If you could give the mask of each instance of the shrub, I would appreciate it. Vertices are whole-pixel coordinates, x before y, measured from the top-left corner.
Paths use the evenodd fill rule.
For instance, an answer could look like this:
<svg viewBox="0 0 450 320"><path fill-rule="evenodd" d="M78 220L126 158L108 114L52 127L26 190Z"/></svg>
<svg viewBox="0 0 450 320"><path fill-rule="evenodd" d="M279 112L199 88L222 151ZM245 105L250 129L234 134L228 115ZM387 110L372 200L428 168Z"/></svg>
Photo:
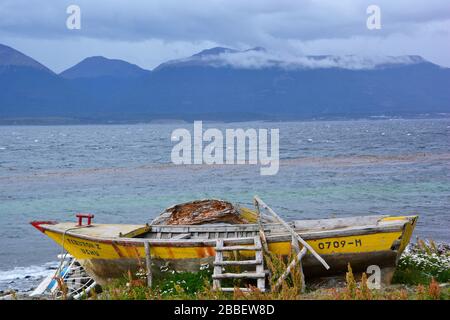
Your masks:
<svg viewBox="0 0 450 320"><path fill-rule="evenodd" d="M418 240L417 244L411 244L401 257L399 261L397 269L392 282L414 285L421 284L429 284L433 278L438 282L450 282L450 249L448 245L442 244L437 244L433 241L426 242L421 240Z"/></svg>

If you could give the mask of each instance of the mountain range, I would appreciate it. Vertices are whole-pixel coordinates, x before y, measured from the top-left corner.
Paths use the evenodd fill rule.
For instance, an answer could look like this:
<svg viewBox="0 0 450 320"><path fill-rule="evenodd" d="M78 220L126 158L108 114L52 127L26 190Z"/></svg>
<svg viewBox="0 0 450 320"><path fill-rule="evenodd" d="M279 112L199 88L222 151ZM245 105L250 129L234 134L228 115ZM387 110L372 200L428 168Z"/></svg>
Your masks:
<svg viewBox="0 0 450 320"><path fill-rule="evenodd" d="M58 74L26 55L8 46L0 45L0 123L41 123L137 122L153 121L158 119L209 120L235 121L264 119L279 120L323 118L351 118L377 116L408 116L450 114L450 69L436 65L419 56L373 57L323 55L319 56L293 56L273 54L262 48L258 47L242 51L218 47L205 50L186 58L168 61L150 71L125 61L96 56L88 58Z"/></svg>

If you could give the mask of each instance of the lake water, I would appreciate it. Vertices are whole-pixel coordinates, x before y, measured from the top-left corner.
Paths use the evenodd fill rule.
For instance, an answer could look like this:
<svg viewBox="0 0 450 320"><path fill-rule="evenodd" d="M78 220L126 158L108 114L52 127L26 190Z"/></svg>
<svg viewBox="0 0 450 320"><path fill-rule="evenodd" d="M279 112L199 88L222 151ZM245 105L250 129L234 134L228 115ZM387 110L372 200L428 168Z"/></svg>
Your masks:
<svg viewBox="0 0 450 320"><path fill-rule="evenodd" d="M257 194L285 218L318 218L378 214L399 215L420 214L415 236L450 242L450 119L422 120L409 120L281 122L209 123L203 127L230 128L280 128L280 170L276 176L261 176L258 165L201 165L179 166L171 164L170 155L174 143L170 141L171 133L177 127L192 128L192 124L101 125L77 126L0 126L0 291L9 288L29 289L53 266L61 248L28 224L32 220L49 220L74 221L76 212L92 212L97 223L146 223L171 204L201 198L220 198L251 205L253 195Z"/></svg>

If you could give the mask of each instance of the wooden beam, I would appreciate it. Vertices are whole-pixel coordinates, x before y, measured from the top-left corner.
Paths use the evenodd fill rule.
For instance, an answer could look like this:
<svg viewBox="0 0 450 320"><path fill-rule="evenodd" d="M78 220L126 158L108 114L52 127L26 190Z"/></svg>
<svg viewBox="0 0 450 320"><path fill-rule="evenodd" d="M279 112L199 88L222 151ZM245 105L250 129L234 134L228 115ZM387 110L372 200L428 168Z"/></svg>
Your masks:
<svg viewBox="0 0 450 320"><path fill-rule="evenodd" d="M280 276L275 285L272 291L276 291L281 285L282 283L287 277L298 262L301 261L301 260L306 253L307 250L304 246L303 248L298 254L291 262L288 266L284 273Z"/></svg>
<svg viewBox="0 0 450 320"><path fill-rule="evenodd" d="M259 239L262 246L263 252L259 252L262 256L262 259L267 265L270 258L270 253L263 225L262 219L262 215L259 207L259 203L254 199L254 205L256 209L258 221L259 231ZM272 274L270 268L269 271L269 278L268 276L269 282L272 277ZM261 263L264 270L264 263ZM265 279L263 279L264 283L264 288L265 286Z"/></svg>
<svg viewBox="0 0 450 320"><path fill-rule="evenodd" d="M182 234L178 234L174 236L173 236L170 238L176 240L185 239L189 239L191 236L192 235L188 233L184 233Z"/></svg>
<svg viewBox="0 0 450 320"><path fill-rule="evenodd" d="M300 237L298 233L296 233L294 229L288 224L277 214L266 204L257 196L253 198L265 209L271 214L273 215L275 219L283 225L293 236L297 238L300 243L309 250L314 257L328 270L330 268L328 264L326 262L308 243Z"/></svg>
<svg viewBox="0 0 450 320"><path fill-rule="evenodd" d="M241 288L235 287L237 288L222 288L220 289L224 292L236 292L234 291L238 290L242 292L248 293L249 292L254 292L255 290L248 288ZM263 289L259 289L259 291L264 293L267 290Z"/></svg>
<svg viewBox="0 0 450 320"><path fill-rule="evenodd" d="M303 271L303 265L301 260L299 260L299 265L301 280L301 292L304 293L306 288L304 272Z"/></svg>
<svg viewBox="0 0 450 320"><path fill-rule="evenodd" d="M268 254L269 252L269 250L265 233L264 228L262 222L262 218L258 202L255 199L254 201L254 205L256 209L257 214L257 218L259 230L259 235L261 242L263 248L265 253Z"/></svg>
<svg viewBox="0 0 450 320"><path fill-rule="evenodd" d="M254 251L259 248L255 247L257 246L224 246L226 247L218 248L217 247L216 251Z"/></svg>
<svg viewBox="0 0 450 320"><path fill-rule="evenodd" d="M144 242L144 243L146 258L147 277L147 285L150 289L152 286L152 280L151 261L151 257L150 246L148 241Z"/></svg>
<svg viewBox="0 0 450 320"><path fill-rule="evenodd" d="M214 265L222 266L235 265L255 265L262 264L262 260L258 260L256 259L254 260L228 260L220 262L214 262Z"/></svg>
<svg viewBox="0 0 450 320"><path fill-rule="evenodd" d="M223 246L223 239L216 239L215 256L214 271L213 275L221 275L222 273L222 266L218 264L224 261L223 260L223 251L222 253L221 249ZM213 278L213 290L220 290L221 288L221 284L220 280Z"/></svg>
<svg viewBox="0 0 450 320"><path fill-rule="evenodd" d="M261 261L261 263L256 265L256 273L264 273L264 265L262 262L264 257L263 256L261 240L259 236L258 236L256 237L255 238L255 246L260 248L258 249L260 250L255 251L255 259L259 261ZM259 290L265 290L265 277L261 278L257 278L257 286Z"/></svg>
<svg viewBox="0 0 450 320"><path fill-rule="evenodd" d="M291 240L291 244L293 249L296 254L297 254L301 251L300 250L299 242L296 237L292 236Z"/></svg>
<svg viewBox="0 0 450 320"><path fill-rule="evenodd" d="M219 279L238 278L252 278L256 279L261 278L265 278L265 273L249 272L245 273L231 273L213 274L213 279Z"/></svg>
<svg viewBox="0 0 450 320"><path fill-rule="evenodd" d="M304 292L305 288L305 282L303 270L302 263L301 259L298 258L299 267L300 271L301 278L300 281L301 288L301 292ZM301 252L299 244L299 242L296 237L292 236L291 242L295 253L297 254L297 257L299 257L299 253Z"/></svg>

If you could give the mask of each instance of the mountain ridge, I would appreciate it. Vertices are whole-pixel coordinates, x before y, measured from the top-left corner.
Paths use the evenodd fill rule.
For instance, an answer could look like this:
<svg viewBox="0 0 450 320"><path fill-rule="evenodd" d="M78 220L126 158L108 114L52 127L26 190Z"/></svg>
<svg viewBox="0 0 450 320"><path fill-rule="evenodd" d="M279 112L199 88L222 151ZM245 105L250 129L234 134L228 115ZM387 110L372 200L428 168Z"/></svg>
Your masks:
<svg viewBox="0 0 450 320"><path fill-rule="evenodd" d="M149 74L150 71L120 59L111 59L101 56L93 56L84 59L75 65L65 70L59 74L62 77L68 79L84 78L107 77L122 77L131 78L144 76Z"/></svg>
<svg viewBox="0 0 450 320"><path fill-rule="evenodd" d="M157 66L153 71L160 70L164 68L177 67L202 66L221 67L230 67L238 69L247 69L278 68L290 70L295 69L304 69L333 68L362 70L403 66L413 64L426 63L433 64L418 55L386 56L368 56L346 55L322 55L282 56L278 54L271 53L264 48L260 47L256 47L245 50L239 50L222 47L214 47L200 52L184 58L170 60Z"/></svg>
<svg viewBox="0 0 450 320"><path fill-rule="evenodd" d="M0 45L0 67L28 67L48 72L53 74L54 72L42 64L30 57L26 55L11 47L1 44Z"/></svg>
<svg viewBox="0 0 450 320"><path fill-rule="evenodd" d="M47 71L45 67L10 50L16 56L25 59L10 65L0 66L0 119L68 118L83 122L134 121L146 121L171 118L192 120L194 116L209 120L294 119L338 117L366 117L450 113L450 69L438 66L418 56L387 57L366 59L354 55L345 57L328 55L312 56L297 58L282 64L263 48L243 50L218 47L204 50L189 57L166 62L150 71L124 61L97 56L87 58L58 75Z"/></svg>

